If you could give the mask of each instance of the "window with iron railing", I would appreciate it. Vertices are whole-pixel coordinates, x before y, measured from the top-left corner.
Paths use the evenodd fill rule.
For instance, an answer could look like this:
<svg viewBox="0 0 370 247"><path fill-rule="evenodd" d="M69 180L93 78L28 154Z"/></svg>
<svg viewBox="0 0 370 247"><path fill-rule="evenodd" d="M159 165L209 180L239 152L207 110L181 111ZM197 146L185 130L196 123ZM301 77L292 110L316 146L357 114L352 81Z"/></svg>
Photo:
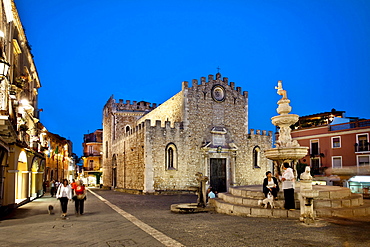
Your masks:
<svg viewBox="0 0 370 247"><path fill-rule="evenodd" d="M370 151L370 143L368 142L361 142L359 143L355 143L355 152L359 152Z"/></svg>
<svg viewBox="0 0 370 247"><path fill-rule="evenodd" d="M311 141L310 155L319 155L320 151L319 153L319 144L317 140L313 140L315 141Z"/></svg>
<svg viewBox="0 0 370 247"><path fill-rule="evenodd" d="M94 161L92 160L90 160L89 165L89 170L93 170L94 168Z"/></svg>
<svg viewBox="0 0 370 247"><path fill-rule="evenodd" d="M357 137L357 143L355 143L355 152L357 152L370 151L370 144L368 140L368 135L367 133L365 134L358 134Z"/></svg>

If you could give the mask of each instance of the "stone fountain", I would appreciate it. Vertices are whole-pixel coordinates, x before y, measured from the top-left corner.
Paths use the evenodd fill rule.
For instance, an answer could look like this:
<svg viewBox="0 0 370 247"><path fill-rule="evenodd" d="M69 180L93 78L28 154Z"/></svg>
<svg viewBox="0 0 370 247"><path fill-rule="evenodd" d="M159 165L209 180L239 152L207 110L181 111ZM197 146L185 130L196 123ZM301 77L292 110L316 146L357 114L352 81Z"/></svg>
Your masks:
<svg viewBox="0 0 370 247"><path fill-rule="evenodd" d="M290 101L287 97L287 93L286 90L283 90L282 81L278 81L278 86L274 88L277 89L277 93L283 97L277 102L278 105L277 112L279 115L271 118L273 124L279 127L279 134L278 138L275 143L276 147L271 149L265 150L265 154L267 158L273 160L274 164L274 175L280 175L281 167L284 162L290 163L294 169L296 164L297 160L304 157L307 153L308 147L301 147L297 141L292 139L291 134L291 130L290 126L294 124L299 120L299 116L295 114L290 114L292 107L289 105Z"/></svg>
<svg viewBox="0 0 370 247"><path fill-rule="evenodd" d="M198 196L197 203L190 203L172 204L171 207L171 211L177 213L191 213L206 212L214 210L212 207L207 206L206 181L207 182L208 181L208 177L203 175L202 173L198 172L199 173L195 174L197 180L199 184L198 190L197 192Z"/></svg>
<svg viewBox="0 0 370 247"><path fill-rule="evenodd" d="M277 102L278 106L277 111L279 115L271 118L274 125L279 127L279 135L277 140L275 143L276 147L265 151L266 158L273 160L274 164L274 172L275 176L281 175L281 168L284 163L290 163L297 176L295 167L298 160L306 155L309 147L301 147L297 141L292 139L290 126L294 124L299 120L299 116L295 114L290 114L292 107L289 105L290 101L287 97L287 93L282 86L282 81L278 81L278 86L274 88L277 89L277 93L283 97ZM318 196L318 191L312 190L312 178L306 170L305 174L302 174L302 179L299 184L300 190L298 196L300 203L300 220L306 223L313 223L314 219L313 202L313 198Z"/></svg>

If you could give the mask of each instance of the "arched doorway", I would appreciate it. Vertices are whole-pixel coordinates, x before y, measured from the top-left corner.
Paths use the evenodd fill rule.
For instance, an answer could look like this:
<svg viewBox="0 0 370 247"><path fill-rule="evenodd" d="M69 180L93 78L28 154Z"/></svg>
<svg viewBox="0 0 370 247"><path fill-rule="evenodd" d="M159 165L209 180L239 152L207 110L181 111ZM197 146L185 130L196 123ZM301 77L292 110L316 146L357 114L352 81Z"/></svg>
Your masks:
<svg viewBox="0 0 370 247"><path fill-rule="evenodd" d="M8 164L8 155L9 150L2 146L0 146L0 206L2 206L3 205L4 191L5 168Z"/></svg>
<svg viewBox="0 0 370 247"><path fill-rule="evenodd" d="M15 194L15 203L19 203L23 201L29 197L30 189L30 173L28 169L27 158L26 152L25 151L21 151L21 152L18 159L17 170L17 175L15 181L15 189L16 187Z"/></svg>
<svg viewBox="0 0 370 247"><path fill-rule="evenodd" d="M45 160L35 156L32 162L31 173L32 171L31 188L31 197L34 198L40 196L44 193L43 184L43 177L45 165Z"/></svg>
<svg viewBox="0 0 370 247"><path fill-rule="evenodd" d="M31 188L31 197L37 197L38 187L38 178L39 166L39 162L37 158L33 158L35 159L32 161L31 173L32 171Z"/></svg>
<svg viewBox="0 0 370 247"><path fill-rule="evenodd" d="M116 157L117 156L113 155L112 162L112 188L116 188L117 186L117 164Z"/></svg>

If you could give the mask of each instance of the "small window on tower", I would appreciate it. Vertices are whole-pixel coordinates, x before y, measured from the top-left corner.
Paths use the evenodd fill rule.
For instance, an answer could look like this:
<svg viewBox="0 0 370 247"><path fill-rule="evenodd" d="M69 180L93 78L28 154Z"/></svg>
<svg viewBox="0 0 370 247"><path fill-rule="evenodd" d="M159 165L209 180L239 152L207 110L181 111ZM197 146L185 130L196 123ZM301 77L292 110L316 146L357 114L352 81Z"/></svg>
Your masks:
<svg viewBox="0 0 370 247"><path fill-rule="evenodd" d="M259 161L260 163L260 153L261 151L259 146L255 146L257 147L254 147L253 152L253 164L254 168L260 168Z"/></svg>

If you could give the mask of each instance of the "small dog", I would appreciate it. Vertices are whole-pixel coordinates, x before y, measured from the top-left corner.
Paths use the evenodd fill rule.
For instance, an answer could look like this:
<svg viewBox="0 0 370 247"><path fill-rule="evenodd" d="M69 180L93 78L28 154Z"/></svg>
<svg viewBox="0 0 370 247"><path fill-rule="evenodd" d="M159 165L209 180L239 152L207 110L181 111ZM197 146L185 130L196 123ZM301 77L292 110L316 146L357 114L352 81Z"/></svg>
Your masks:
<svg viewBox="0 0 370 247"><path fill-rule="evenodd" d="M54 211L54 207L51 205L49 205L48 208L48 213L49 215L53 215L54 213L53 209Z"/></svg>
<svg viewBox="0 0 370 247"><path fill-rule="evenodd" d="M267 195L267 198L266 198L262 200L258 200L258 205L260 206L264 205L264 208L268 208L267 207L269 203L271 207L271 209L275 208L273 195L272 195L270 191Z"/></svg>

